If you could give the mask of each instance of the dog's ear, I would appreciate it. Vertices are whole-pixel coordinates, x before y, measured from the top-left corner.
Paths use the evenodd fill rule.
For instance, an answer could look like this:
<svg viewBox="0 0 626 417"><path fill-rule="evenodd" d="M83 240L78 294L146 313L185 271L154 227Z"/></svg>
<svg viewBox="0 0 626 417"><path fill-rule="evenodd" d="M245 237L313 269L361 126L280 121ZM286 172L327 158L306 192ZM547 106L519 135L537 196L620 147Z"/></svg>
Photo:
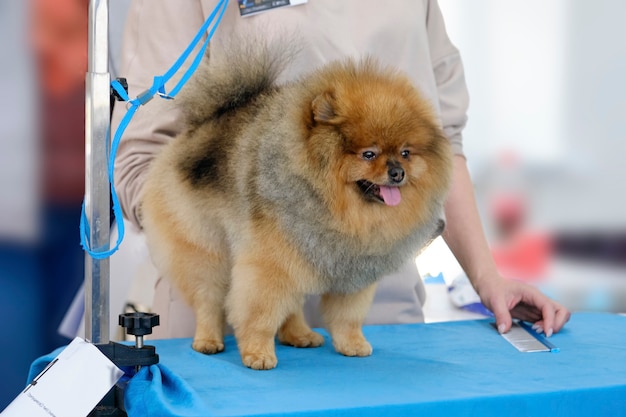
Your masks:
<svg viewBox="0 0 626 417"><path fill-rule="evenodd" d="M333 91L327 91L317 96L312 102L311 107L314 121L318 123L336 125L341 123L343 119L336 114L336 100Z"/></svg>

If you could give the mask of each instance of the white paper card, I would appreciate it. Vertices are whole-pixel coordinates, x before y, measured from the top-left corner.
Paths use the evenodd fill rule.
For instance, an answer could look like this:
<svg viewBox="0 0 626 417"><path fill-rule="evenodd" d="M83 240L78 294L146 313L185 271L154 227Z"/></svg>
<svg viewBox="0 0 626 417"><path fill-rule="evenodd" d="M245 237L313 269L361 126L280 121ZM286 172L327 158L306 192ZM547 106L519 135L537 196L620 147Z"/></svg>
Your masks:
<svg viewBox="0 0 626 417"><path fill-rule="evenodd" d="M6 417L86 417L105 395L124 374L95 346L80 338L75 338L34 380L0 415Z"/></svg>

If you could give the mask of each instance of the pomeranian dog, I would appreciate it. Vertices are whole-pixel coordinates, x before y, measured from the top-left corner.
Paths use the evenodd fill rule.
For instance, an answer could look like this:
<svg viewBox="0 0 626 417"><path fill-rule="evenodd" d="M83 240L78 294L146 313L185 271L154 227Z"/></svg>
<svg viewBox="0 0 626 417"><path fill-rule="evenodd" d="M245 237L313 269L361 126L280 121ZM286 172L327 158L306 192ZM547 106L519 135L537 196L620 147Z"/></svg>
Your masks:
<svg viewBox="0 0 626 417"><path fill-rule="evenodd" d="M291 56L280 42L233 43L224 57L207 56L180 100L186 128L152 162L142 195L142 219L152 259L162 275L171 280L194 311L197 323L192 346L197 351L210 354L222 351L225 323L232 326L243 364L256 370L276 367L275 341L300 348L321 346L325 339L306 323L302 309L306 294L321 294L320 311L336 351L347 356L369 356L373 351L362 332L364 318L372 301L378 279L395 271L443 230L441 215L451 176L451 151L430 105L404 75L369 58L330 63L293 82L278 85L277 78Z"/></svg>

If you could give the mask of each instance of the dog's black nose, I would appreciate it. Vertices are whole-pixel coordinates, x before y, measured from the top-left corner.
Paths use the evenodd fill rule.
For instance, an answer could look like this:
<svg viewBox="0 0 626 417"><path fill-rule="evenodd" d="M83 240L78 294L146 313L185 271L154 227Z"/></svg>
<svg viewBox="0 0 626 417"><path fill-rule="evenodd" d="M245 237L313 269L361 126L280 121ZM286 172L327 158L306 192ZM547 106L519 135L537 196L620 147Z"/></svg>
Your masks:
<svg viewBox="0 0 626 417"><path fill-rule="evenodd" d="M392 182L399 183L403 181L405 174L405 170L401 167L396 166L389 168L388 173L389 177Z"/></svg>

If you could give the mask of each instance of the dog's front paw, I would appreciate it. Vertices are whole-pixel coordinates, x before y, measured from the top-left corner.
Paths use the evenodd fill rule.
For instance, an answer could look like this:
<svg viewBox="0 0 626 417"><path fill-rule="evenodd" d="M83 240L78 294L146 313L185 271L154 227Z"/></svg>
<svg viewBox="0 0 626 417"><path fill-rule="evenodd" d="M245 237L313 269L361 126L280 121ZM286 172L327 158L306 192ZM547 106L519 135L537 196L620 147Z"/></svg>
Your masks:
<svg viewBox="0 0 626 417"><path fill-rule="evenodd" d="M339 340L334 340L333 345L336 351L346 356L357 356L362 357L371 355L373 351L371 344L363 337L358 337L346 338Z"/></svg>
<svg viewBox="0 0 626 417"><path fill-rule="evenodd" d="M201 353L208 354L213 354L218 353L224 350L224 344L222 340L206 339L194 339L192 346L193 349Z"/></svg>
<svg viewBox="0 0 626 417"><path fill-rule="evenodd" d="M248 367L257 370L267 370L275 368L277 365L277 358L275 354L259 353L243 353L241 354L243 364Z"/></svg>

